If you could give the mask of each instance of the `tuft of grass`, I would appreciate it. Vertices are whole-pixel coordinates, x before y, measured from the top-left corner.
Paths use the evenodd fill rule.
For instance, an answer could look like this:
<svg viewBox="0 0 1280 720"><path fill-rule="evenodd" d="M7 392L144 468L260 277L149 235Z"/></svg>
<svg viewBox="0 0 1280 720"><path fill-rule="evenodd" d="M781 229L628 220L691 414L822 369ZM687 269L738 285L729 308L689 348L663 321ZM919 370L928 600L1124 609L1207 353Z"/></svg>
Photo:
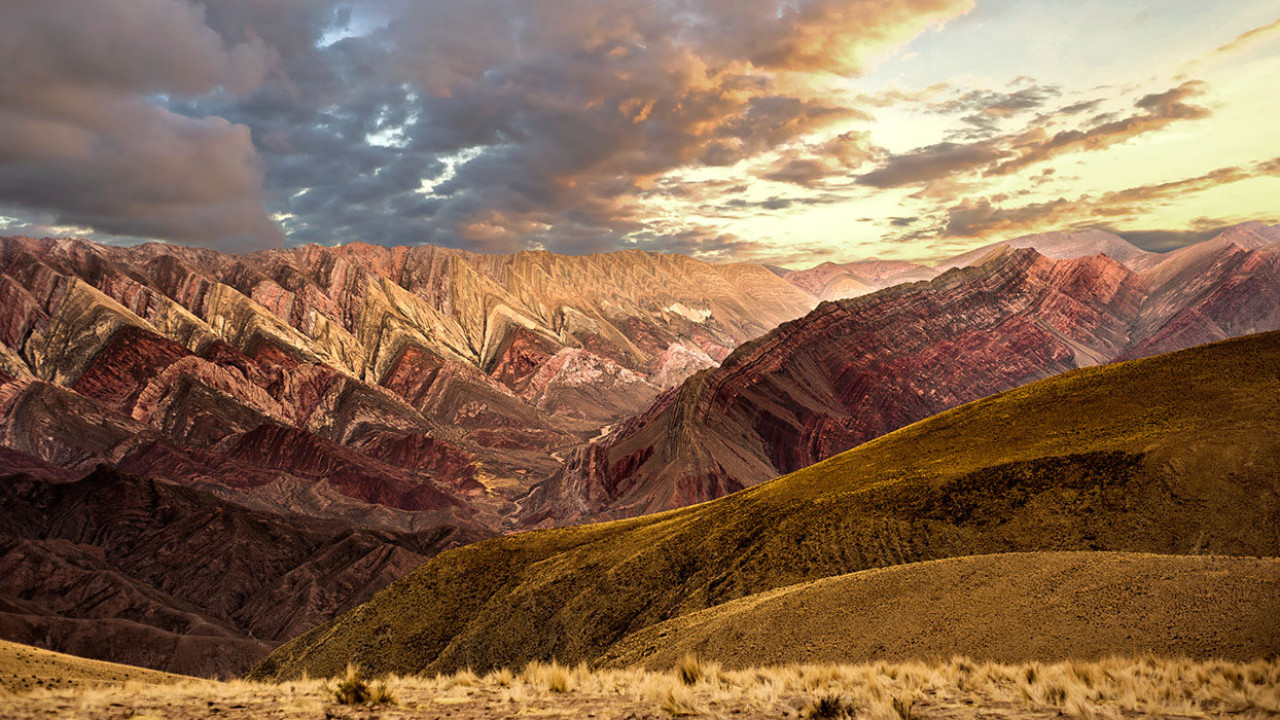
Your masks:
<svg viewBox="0 0 1280 720"><path fill-rule="evenodd" d="M372 684L357 665L349 663L343 677L339 679L336 685L330 689L330 696L334 702L344 705L394 705L397 701L385 680Z"/></svg>
<svg viewBox="0 0 1280 720"><path fill-rule="evenodd" d="M913 713L916 702L916 698L912 696L893 697L892 706L894 711L900 720L917 720L917 716Z"/></svg>
<svg viewBox="0 0 1280 720"><path fill-rule="evenodd" d="M856 708L854 704L838 694L830 693L818 697L811 701L802 711L802 717L812 720L835 720L843 718L851 718L855 716Z"/></svg>
<svg viewBox="0 0 1280 720"><path fill-rule="evenodd" d="M686 653L676 665L676 674L683 684L687 686L692 686L698 684L706 675L702 661L694 653Z"/></svg>
<svg viewBox="0 0 1280 720"><path fill-rule="evenodd" d="M684 689L673 686L661 697L659 706L662 711L674 717L697 715L701 713L688 694Z"/></svg>
<svg viewBox="0 0 1280 720"><path fill-rule="evenodd" d="M520 676L528 684L544 688L552 693L559 694L568 693L571 689L571 674L569 669L554 661L548 664L535 661L528 664Z"/></svg>

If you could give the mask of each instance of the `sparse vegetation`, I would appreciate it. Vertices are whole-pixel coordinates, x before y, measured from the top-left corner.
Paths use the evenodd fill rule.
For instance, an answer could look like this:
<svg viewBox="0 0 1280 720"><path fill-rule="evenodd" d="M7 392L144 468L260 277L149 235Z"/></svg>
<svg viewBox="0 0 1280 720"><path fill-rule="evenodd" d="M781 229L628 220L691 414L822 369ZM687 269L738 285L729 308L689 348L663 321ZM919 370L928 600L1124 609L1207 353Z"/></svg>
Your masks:
<svg viewBox="0 0 1280 720"><path fill-rule="evenodd" d="M334 702L344 705L377 705L386 706L396 704L396 699L385 679L371 683L369 679L365 677L358 666L354 664L349 664L344 676L338 679L330 691L330 696Z"/></svg>
<svg viewBox="0 0 1280 720"><path fill-rule="evenodd" d="M387 678L400 700L393 707L356 668L330 681L311 680L278 684L190 681L168 686L138 683L97 689L40 689L5 699L5 718L29 720L54 716L71 720L121 716L121 706L136 717L153 716L182 720L215 716L228 720L268 717L353 717L333 708L334 692L344 685L369 693L364 702L384 705L376 714L381 720L439 717L461 720L518 716L581 717L733 717L748 720L799 716L808 720L914 720L936 717L964 720L1067 716L1084 720L1117 720L1159 716L1264 718L1280 713L1280 659L1245 663L1209 662L1144 657L1087 662L999 664L960 658L950 661L828 665L792 665L711 672L704 662L703 680L687 685L682 667L663 672L634 669L597 670L534 662L519 673L499 671L480 677L468 672L453 675Z"/></svg>
<svg viewBox="0 0 1280 720"><path fill-rule="evenodd" d="M802 716L811 720L834 720L853 717L857 708L851 703L846 701L843 696L835 693L829 693L816 698L807 705L802 712Z"/></svg>

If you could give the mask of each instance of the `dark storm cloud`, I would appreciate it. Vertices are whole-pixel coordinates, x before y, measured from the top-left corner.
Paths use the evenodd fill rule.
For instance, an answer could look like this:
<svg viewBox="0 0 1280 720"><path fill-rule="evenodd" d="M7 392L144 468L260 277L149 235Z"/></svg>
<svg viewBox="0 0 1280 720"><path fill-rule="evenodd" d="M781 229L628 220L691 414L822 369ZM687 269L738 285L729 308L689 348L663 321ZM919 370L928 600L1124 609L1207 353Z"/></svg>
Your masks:
<svg viewBox="0 0 1280 720"><path fill-rule="evenodd" d="M539 2L428 0L222 0L200 4L187 0L0 0L5 19L0 38L0 203L54 213L61 222L90 225L101 232L165 238L227 247L278 242L274 215L291 241L432 242L499 251L535 246L572 251L614 248L649 226L641 202L661 189L654 180L677 168L738 163L860 113L806 92L803 73L857 74L874 55L969 7L969 0L555 0Z"/></svg>
<svg viewBox="0 0 1280 720"><path fill-rule="evenodd" d="M102 232L132 236L169 238L228 248L240 248L279 244L280 232L268 219L260 198L262 171L248 128L219 118L177 114L153 101L154 97L245 93L260 85L270 68L271 51L253 37L231 44L207 26L201 7L179 0L67 0L60 2L0 1L0 196L0 203L51 216L56 223L87 226Z"/></svg>

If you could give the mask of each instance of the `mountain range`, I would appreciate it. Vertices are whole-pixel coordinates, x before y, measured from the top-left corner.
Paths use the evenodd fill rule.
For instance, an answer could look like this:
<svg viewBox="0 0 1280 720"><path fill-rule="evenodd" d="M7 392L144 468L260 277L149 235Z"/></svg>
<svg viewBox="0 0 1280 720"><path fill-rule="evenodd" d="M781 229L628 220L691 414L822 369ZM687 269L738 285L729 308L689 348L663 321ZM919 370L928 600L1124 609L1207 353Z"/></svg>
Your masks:
<svg viewBox="0 0 1280 720"><path fill-rule="evenodd" d="M930 281L905 284L853 299L824 303L803 319L789 323L739 348L716 368L701 372L639 414L570 454L564 468L550 481L537 487L522 507L522 520L531 526L633 516L706 501L807 466L903 426L972 400L1076 368L1171 351L1238 335L1280 329L1280 227L1240 226L1210 241L1152 259L1140 251L1127 254L1131 262L1148 268L1140 272L1104 254L1053 260L1025 241L994 247L978 257L980 264L952 269ZM1089 233L1085 238L1049 236L1048 254L1061 256L1063 247L1091 251L1116 245Z"/></svg>
<svg viewBox="0 0 1280 720"><path fill-rule="evenodd" d="M61 651L180 672L235 675L280 643L323 624L441 552L510 531L632 516L714 499L819 461L951 407L1065 371L1280 327L1277 275L1280 228L1251 223L1171 254L1149 254L1107 233L1050 234L1000 243L949 269L879 259L792 272L749 263L721 264L637 251L582 257L535 253L489 256L431 247L313 246L240 255L164 245L111 247L75 240L0 238L0 491L6 511L0 522L0 635Z"/></svg>

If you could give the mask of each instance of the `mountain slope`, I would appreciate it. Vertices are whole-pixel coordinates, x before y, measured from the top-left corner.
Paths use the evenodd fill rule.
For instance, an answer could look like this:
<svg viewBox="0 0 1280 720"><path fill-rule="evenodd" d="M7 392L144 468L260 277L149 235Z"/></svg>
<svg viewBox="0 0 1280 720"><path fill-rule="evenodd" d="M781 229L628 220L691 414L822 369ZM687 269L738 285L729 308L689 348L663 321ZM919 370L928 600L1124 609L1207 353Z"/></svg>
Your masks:
<svg viewBox="0 0 1280 720"><path fill-rule="evenodd" d="M1148 654L1164 657L1248 661L1280 652L1280 559L1155 555L1097 552L1042 552L1002 554L948 559L864 571L760 593L645 628L614 645L603 659L604 665L668 668L688 652L731 667L888 661L965 656L978 661L1011 662L1079 661Z"/></svg>
<svg viewBox="0 0 1280 720"><path fill-rule="evenodd" d="M148 670L131 666L85 659L0 640L0 689L13 693L25 693L39 688L48 689L90 688L129 682L138 682L152 684L166 684L188 681L192 678Z"/></svg>
<svg viewBox="0 0 1280 720"><path fill-rule="evenodd" d="M643 412L567 456L566 465L522 502L521 517L527 528L638 515L712 499L818 461L897 428L959 404L1074 368L1167 352L1243 334L1280 329L1280 246L1266 241L1265 228L1244 225L1206 243L1172 254L1141 274L1105 256L1052 260L1031 249L996 249L980 265L948 271L930 282L901 285L862 297L830 303L738 349L718 367L695 376Z"/></svg>
<svg viewBox="0 0 1280 720"><path fill-rule="evenodd" d="M0 430L8 447L83 474L101 462L145 470L151 477L236 487L243 502L264 506L289 493L260 489L270 480L346 499L336 501L446 514L448 523L470 521L498 530L512 499L559 466L552 453L593 435L601 426L644 408L663 390L725 357L735 346L811 309L813 299L760 265L712 265L681 256L636 252L580 257L535 253L489 256L431 247L319 246L237 255L159 244L122 248L77 241L0 238L0 301L12 310L0 318ZM263 465L260 454L237 452L262 427L289 428L309 457L275 458ZM64 407L108 430L83 434L76 418L57 420L24 409ZM351 466L369 464L361 478L292 471L294 467Z"/></svg>
<svg viewBox="0 0 1280 720"><path fill-rule="evenodd" d="M1124 266L1105 257L1052 261L1028 249L1001 256L983 266L953 271L929 283L903 285L863 297L823 305L803 319L789 323L734 352L719 368L697 375L645 412L570 456L563 471L536 489L523 504L523 517L529 525L637 515L705 501L803 467L942 410L1037 379L1118 356L1127 346L1128 326L1144 295L1135 275Z"/></svg>
<svg viewBox="0 0 1280 720"><path fill-rule="evenodd" d="M1083 550L1276 556L1280 543L1280 335L1272 332L1158 357L1075 371L949 411L782 478L711 503L632 520L539 532L487 541L438 556L358 609L279 648L254 672L262 676L324 675L355 661L376 671L440 671L468 666L478 670L552 657L569 662L596 659L627 635L659 622L762 591L875 567L974 554L1052 550Z"/></svg>
<svg viewBox="0 0 1280 720"><path fill-rule="evenodd" d="M243 672L276 645L356 605L433 554L479 538L471 530L442 526L413 534L378 532L338 521L276 515L241 507L196 489L133 477L105 467L76 482L52 482L28 476L8 476L0 487L0 629L4 637L65 652L187 674L214 675Z"/></svg>
<svg viewBox="0 0 1280 720"><path fill-rule="evenodd" d="M991 244L942 261L934 267L938 272L980 263L982 259L999 250L1034 249L1041 254L1052 259L1070 259L1103 254L1136 271L1147 269L1163 259L1160 254L1142 250L1118 235L1098 230L1077 232L1053 232L1031 235Z"/></svg>

